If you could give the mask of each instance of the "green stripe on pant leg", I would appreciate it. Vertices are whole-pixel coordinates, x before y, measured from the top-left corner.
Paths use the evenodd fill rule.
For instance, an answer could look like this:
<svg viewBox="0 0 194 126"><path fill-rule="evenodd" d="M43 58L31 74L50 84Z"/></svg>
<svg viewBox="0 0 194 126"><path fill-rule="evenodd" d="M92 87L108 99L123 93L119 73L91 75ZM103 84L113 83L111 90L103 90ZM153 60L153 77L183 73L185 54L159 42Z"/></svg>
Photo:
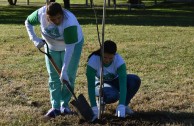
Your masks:
<svg viewBox="0 0 194 126"><path fill-rule="evenodd" d="M45 56L46 61L46 65L49 76L49 85L50 97L52 108L56 108L58 109L60 108L61 92L62 94L61 89L61 84L58 73L56 71L53 66L49 60L47 56ZM57 51L49 50L51 56L58 67L61 68L62 66L63 59L61 58L61 54L64 55L64 51Z"/></svg>
<svg viewBox="0 0 194 126"><path fill-rule="evenodd" d="M77 71L81 55L82 48L84 41L83 39L82 42L76 44L75 47L72 57L71 62L70 60L69 66L67 70L67 73L69 77L69 80L71 84L72 89L74 90L74 85ZM67 105L68 107L68 103L70 100L72 95L71 94L66 87L67 86L63 86L62 91L63 92L62 99L62 106L66 107Z"/></svg>

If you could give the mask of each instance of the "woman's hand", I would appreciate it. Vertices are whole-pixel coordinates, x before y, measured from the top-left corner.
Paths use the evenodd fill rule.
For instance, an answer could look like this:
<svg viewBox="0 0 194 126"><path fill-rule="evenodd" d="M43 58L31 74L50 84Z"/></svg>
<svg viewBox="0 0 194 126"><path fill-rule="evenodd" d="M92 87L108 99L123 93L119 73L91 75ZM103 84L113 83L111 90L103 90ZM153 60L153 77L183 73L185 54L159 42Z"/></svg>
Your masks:
<svg viewBox="0 0 194 126"><path fill-rule="evenodd" d="M116 116L123 118L125 118L126 113L125 110L126 109L125 105L119 104L116 109Z"/></svg>

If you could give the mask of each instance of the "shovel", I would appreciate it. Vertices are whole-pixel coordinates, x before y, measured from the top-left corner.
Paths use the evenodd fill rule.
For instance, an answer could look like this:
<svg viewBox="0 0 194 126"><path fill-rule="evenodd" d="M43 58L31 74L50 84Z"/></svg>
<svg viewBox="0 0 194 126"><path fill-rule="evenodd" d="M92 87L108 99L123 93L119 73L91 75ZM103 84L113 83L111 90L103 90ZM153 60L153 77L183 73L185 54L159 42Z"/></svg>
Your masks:
<svg viewBox="0 0 194 126"><path fill-rule="evenodd" d="M70 102L74 107L77 111L80 119L81 119L91 122L94 116L93 112L90 106L86 100L86 98L82 95L84 94L81 94L77 97L79 98L77 98L72 89L70 85L67 81L63 80L65 81L61 83L64 84L72 95L73 97L75 99ZM47 55L47 56L49 59L51 63L57 72L60 77L61 70L58 68L53 59L49 53L49 51L48 44L44 41L46 45L47 51L48 52L45 52L40 49L38 50L41 52L46 55Z"/></svg>

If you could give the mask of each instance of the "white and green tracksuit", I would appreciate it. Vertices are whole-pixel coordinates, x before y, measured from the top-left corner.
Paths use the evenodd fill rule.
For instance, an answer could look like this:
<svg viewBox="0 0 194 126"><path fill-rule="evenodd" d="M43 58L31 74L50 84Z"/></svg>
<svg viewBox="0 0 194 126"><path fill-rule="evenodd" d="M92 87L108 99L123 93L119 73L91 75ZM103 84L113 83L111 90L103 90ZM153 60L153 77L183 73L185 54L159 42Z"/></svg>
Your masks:
<svg viewBox="0 0 194 126"><path fill-rule="evenodd" d="M33 29L33 26L40 24L42 38L48 43L50 55L51 55L57 65L61 70L61 76L66 80L68 80L71 85L71 86L74 90L74 84L77 70L79 62L83 44L84 40L82 30L75 16L69 11L64 9L63 12L64 12L64 16L63 20L61 24L57 26L55 24L48 22L47 18L46 17L46 6L45 6L35 11L30 15L28 17L26 21L25 22L26 27L31 40L33 36L37 36L36 35ZM47 57L46 58L46 63L47 69L49 76L49 87L51 99L52 108L60 109L60 105L64 107L68 106L68 102L69 102L71 97L71 93L67 90L65 86L62 85L59 78L60 78Z"/></svg>
<svg viewBox="0 0 194 126"><path fill-rule="evenodd" d="M126 81L127 81L126 67L125 63L123 59L120 55L116 53L113 59L113 60L110 64L106 65L103 66L104 72L103 70L103 75L104 83L106 83L110 84L109 82L115 81L117 78L119 81L119 82L115 84L120 90L119 104L125 104L126 100L126 95L127 91L126 87L127 83ZM101 63L100 56L96 55L92 55L88 61L86 72L87 79L88 83L88 91L90 102L92 107L95 106L96 106L95 94L98 96L98 93L95 93L95 85L96 83L97 85L100 81ZM108 95L111 95L108 90L107 92L104 92L104 97L106 93L108 93ZM114 97L114 94L113 96L110 97ZM105 98L104 100L106 101Z"/></svg>

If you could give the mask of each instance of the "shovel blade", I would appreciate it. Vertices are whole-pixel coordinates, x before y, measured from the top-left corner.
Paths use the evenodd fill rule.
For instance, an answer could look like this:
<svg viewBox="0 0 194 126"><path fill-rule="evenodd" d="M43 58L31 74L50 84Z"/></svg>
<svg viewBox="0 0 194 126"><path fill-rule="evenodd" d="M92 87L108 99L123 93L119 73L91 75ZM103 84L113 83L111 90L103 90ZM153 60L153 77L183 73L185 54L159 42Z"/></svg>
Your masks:
<svg viewBox="0 0 194 126"><path fill-rule="evenodd" d="M80 94L77 99L78 100L73 100L70 102L74 107L77 111L80 118L85 120L88 121L92 121L94 115L92 110L90 106L83 95L84 94Z"/></svg>

